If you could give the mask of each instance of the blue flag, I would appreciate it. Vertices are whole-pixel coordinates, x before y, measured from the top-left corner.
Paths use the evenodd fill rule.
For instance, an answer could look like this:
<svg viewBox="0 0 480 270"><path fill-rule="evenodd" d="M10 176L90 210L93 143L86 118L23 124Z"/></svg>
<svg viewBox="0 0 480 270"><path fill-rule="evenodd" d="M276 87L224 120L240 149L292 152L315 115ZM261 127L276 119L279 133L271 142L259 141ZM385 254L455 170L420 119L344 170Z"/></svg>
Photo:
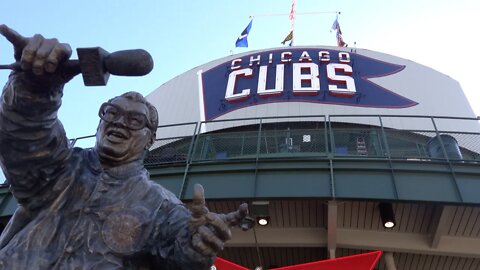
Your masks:
<svg viewBox="0 0 480 270"><path fill-rule="evenodd" d="M250 31L252 25L253 19L252 19L248 25L238 38L236 42L236 47L248 47L248 42L247 38Z"/></svg>

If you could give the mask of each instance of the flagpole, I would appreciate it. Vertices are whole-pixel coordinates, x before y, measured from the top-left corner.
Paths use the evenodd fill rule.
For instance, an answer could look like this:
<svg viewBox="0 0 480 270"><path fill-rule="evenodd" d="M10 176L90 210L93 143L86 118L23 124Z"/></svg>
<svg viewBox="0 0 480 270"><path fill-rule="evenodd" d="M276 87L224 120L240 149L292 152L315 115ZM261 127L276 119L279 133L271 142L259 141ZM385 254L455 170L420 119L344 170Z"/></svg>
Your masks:
<svg viewBox="0 0 480 270"><path fill-rule="evenodd" d="M296 0L292 0L292 5L290 13L261 13L248 16L251 21L250 23L237 40L236 47L248 47L247 38L253 19L257 17L265 17L284 16L288 15L291 22L291 30L290 32L281 43L284 44L288 41L290 41L289 47L294 45L294 40L295 32L294 34L295 26L295 19L296 15L313 15L332 14L336 14L338 19L338 16L342 13L339 11L320 11L306 12L302 12L296 13ZM337 31L337 37L339 32Z"/></svg>
<svg viewBox="0 0 480 270"><path fill-rule="evenodd" d="M342 12L338 11L325 11L321 12L296 12L296 15L311 15L328 14L339 14ZM249 18L262 17L284 16L287 16L291 14L289 13L263 13L265 14L260 14L250 15Z"/></svg>
<svg viewBox="0 0 480 270"><path fill-rule="evenodd" d="M294 41L295 33L294 28L295 28L296 10L296 0L292 0L292 8L290 16L290 18L292 22L292 27L291 25L292 35L291 46L294 46Z"/></svg>
<svg viewBox="0 0 480 270"><path fill-rule="evenodd" d="M294 46L295 30L294 32L295 19L295 17L292 21L292 37L291 46Z"/></svg>

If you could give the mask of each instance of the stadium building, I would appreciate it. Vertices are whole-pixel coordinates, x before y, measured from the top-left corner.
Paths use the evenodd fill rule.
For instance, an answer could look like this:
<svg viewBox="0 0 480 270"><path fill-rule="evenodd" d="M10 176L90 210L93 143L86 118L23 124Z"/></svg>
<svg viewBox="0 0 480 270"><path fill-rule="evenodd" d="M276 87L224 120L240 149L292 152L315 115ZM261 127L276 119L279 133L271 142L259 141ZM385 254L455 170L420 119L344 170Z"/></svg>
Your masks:
<svg viewBox="0 0 480 270"><path fill-rule="evenodd" d="M196 182L204 185L209 209L216 212L234 211L241 202L249 202L252 221L253 229L246 231L235 229L231 240L219 257L251 269L258 267L268 269L381 250L383 254L375 269L439 270L444 269L480 269L480 139L480 125L457 81L430 68L402 58L363 49L331 47L285 47L248 52L219 59L190 70L163 84L146 98L158 108L160 118L157 139L145 162L153 180L169 189L186 202L192 197L192 187ZM0 189L0 211L4 225L17 206L6 186Z"/></svg>

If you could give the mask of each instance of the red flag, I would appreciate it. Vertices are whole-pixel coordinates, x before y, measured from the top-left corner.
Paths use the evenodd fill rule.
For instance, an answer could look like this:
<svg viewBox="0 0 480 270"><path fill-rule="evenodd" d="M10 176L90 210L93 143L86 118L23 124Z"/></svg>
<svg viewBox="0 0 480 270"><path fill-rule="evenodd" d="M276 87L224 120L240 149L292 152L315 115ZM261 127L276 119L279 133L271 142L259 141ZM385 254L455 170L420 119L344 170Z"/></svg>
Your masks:
<svg viewBox="0 0 480 270"><path fill-rule="evenodd" d="M291 10L289 15L289 19L292 21L294 21L295 17L295 10L296 4L296 0L292 0L292 5Z"/></svg>
<svg viewBox="0 0 480 270"><path fill-rule="evenodd" d="M273 270L343 270L347 269L352 270L372 270L377 263L383 251L376 251L367 253L344 257L321 261L303 264L272 269Z"/></svg>
<svg viewBox="0 0 480 270"><path fill-rule="evenodd" d="M382 251L376 251L367 253L344 257L327 260L308 263L284 267L272 269L273 270L347 270L373 270L378 261L382 254ZM238 265L223 259L218 256L214 264L210 269L213 270L249 270L249 269Z"/></svg>
<svg viewBox="0 0 480 270"><path fill-rule="evenodd" d="M342 47L346 47L349 45L345 43L343 39L341 30L339 24L338 26L337 32L336 34L337 42L337 46Z"/></svg>
<svg viewBox="0 0 480 270"><path fill-rule="evenodd" d="M223 259L219 257L217 257L215 263L214 261L214 265L209 269L214 270L250 270L247 268L243 267L236 264Z"/></svg>

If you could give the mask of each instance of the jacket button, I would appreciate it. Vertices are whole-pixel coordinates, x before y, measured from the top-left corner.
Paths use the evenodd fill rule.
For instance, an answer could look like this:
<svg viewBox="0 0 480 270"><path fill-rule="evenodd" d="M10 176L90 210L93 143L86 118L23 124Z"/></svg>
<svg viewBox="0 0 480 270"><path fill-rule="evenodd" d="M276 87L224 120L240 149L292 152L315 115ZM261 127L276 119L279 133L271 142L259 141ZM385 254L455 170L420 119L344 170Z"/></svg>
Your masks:
<svg viewBox="0 0 480 270"><path fill-rule="evenodd" d="M65 250L65 252L69 253L73 253L74 250L72 246L67 246Z"/></svg>

